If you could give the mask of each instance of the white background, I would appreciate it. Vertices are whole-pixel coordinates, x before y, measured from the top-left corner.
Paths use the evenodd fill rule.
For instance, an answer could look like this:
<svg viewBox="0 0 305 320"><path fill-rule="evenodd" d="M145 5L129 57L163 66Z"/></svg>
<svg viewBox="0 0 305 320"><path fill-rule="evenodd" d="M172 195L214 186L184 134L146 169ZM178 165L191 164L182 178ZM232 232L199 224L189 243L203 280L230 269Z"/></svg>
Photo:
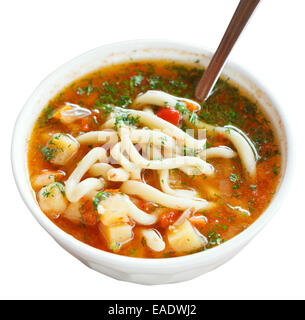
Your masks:
<svg viewBox="0 0 305 320"><path fill-rule="evenodd" d="M43 0L11 0L1 2L0 17L0 93L1 170L0 271L0 298L7 299L213 299L305 299L305 262L304 157L304 92L304 65L305 1L263 0L229 58L239 64L264 83L276 97L284 109L293 135L295 173L281 209L262 232L241 252L228 263L209 273L188 282L159 286L144 286L116 281L89 269L62 249L39 225L24 205L16 188L11 169L10 158L11 136L15 120L23 105L40 81L56 68L77 55L101 45L123 40L145 38L171 39L201 46L215 50L237 4L238 0L119 0L113 1L95 0Z"/></svg>

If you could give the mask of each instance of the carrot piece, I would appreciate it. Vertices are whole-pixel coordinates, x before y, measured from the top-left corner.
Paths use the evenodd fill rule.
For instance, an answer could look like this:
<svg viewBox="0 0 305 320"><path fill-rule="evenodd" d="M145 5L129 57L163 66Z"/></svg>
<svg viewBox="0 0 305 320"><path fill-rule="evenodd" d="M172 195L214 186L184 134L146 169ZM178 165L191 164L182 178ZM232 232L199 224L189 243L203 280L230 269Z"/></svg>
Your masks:
<svg viewBox="0 0 305 320"><path fill-rule="evenodd" d="M62 114L60 114L64 111L72 110L72 107L70 105L66 105L68 106L65 106L61 108L54 113L53 118L60 119L62 118Z"/></svg>
<svg viewBox="0 0 305 320"><path fill-rule="evenodd" d="M186 105L188 110L192 112L194 111L198 111L198 107L190 102L188 101L183 101Z"/></svg>
<svg viewBox="0 0 305 320"><path fill-rule="evenodd" d="M121 191L118 189L106 189L102 192L106 192L107 194L107 192L110 193L118 193Z"/></svg>

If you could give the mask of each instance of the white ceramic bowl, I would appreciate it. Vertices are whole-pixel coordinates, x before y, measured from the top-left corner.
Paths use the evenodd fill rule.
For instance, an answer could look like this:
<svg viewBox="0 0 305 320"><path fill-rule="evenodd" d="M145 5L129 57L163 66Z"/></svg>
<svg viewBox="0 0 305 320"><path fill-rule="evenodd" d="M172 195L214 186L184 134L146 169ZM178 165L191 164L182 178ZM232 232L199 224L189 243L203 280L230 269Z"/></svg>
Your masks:
<svg viewBox="0 0 305 320"><path fill-rule="evenodd" d="M41 111L55 94L68 84L82 76L103 66L119 62L141 59L168 59L177 61L194 62L199 59L202 66L207 66L212 54L200 48L166 41L146 40L138 40L119 43L103 46L88 52L66 63L46 78L36 89L23 108L17 120L13 136L12 149L12 162L15 179L22 198L36 219L49 234L64 248L74 256L91 268L116 279L143 284L163 284L184 281L196 277L213 269L226 262L244 247L266 224L279 208L287 184L288 168L288 150L290 155L290 142L288 144L287 129L279 107L267 92L265 88L239 67L228 62L223 73L250 93L261 105L271 121L279 138L282 155L282 178L277 192L267 210L248 228L232 239L219 246L206 251L181 257L165 259L145 259L121 256L99 250L82 243L63 231L50 221L39 208L29 181L27 165L27 145L33 125Z"/></svg>

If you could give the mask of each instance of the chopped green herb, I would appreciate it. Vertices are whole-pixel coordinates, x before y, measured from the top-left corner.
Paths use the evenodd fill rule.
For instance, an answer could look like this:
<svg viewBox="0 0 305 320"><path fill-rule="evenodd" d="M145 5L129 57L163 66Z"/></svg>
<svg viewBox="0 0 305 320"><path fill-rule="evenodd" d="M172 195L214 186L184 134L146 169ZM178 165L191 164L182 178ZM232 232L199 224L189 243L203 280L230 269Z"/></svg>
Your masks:
<svg viewBox="0 0 305 320"><path fill-rule="evenodd" d="M207 232L206 236L208 240L208 243L206 247L207 249L217 245L219 245L224 242L225 242L225 239L222 239L220 234L217 231L215 226L214 228L213 228Z"/></svg>
<svg viewBox="0 0 305 320"><path fill-rule="evenodd" d="M279 173L279 171L280 167L275 165L270 169L271 171L272 172L276 175L280 174Z"/></svg>
<svg viewBox="0 0 305 320"><path fill-rule="evenodd" d="M122 123L126 124L127 125L134 125L138 123L140 118L139 116L135 117L133 116L129 113L122 113L121 115L115 118L115 126L114 126L116 130L121 127Z"/></svg>
<svg viewBox="0 0 305 320"><path fill-rule="evenodd" d="M116 252L119 251L120 247L120 243L116 242L112 242L109 247L112 251Z"/></svg>
<svg viewBox="0 0 305 320"><path fill-rule="evenodd" d="M189 112L185 103L181 102L178 101L175 106L175 109L179 111L182 115L184 115L188 113L189 113Z"/></svg>
<svg viewBox="0 0 305 320"><path fill-rule="evenodd" d="M97 210L99 202L106 199L107 198L112 194L108 192L98 192L94 198L93 201L93 205L95 210Z"/></svg>
<svg viewBox="0 0 305 320"><path fill-rule="evenodd" d="M44 190L42 194L42 196L46 198L50 195L52 190L56 187L57 187L62 194L65 195L65 190L63 185L59 182L56 182L52 183L53 184L47 186Z"/></svg>
<svg viewBox="0 0 305 320"><path fill-rule="evenodd" d="M197 120L197 116L196 112L192 111L194 112L190 113L189 118L189 122L193 123L194 124L195 124Z"/></svg>
<svg viewBox="0 0 305 320"><path fill-rule="evenodd" d="M143 80L144 78L144 77L140 72L138 75L131 77L131 82L132 82L134 86L139 86Z"/></svg>
<svg viewBox="0 0 305 320"><path fill-rule="evenodd" d="M77 94L81 95L85 93L85 92L82 88L78 87L77 90Z"/></svg>
<svg viewBox="0 0 305 320"><path fill-rule="evenodd" d="M57 149L51 148L47 146L45 146L40 149L40 150L45 160L49 162L49 161L55 157L55 152L56 154Z"/></svg>
<svg viewBox="0 0 305 320"><path fill-rule="evenodd" d="M130 254L130 256L134 255L136 253L137 249L133 249Z"/></svg>
<svg viewBox="0 0 305 320"><path fill-rule="evenodd" d="M87 92L87 96L89 96L93 90L93 88L91 84L89 84L86 90Z"/></svg>
<svg viewBox="0 0 305 320"><path fill-rule="evenodd" d="M238 178L236 174L232 173L230 176L230 180L235 183L237 180L238 182Z"/></svg>
<svg viewBox="0 0 305 320"><path fill-rule="evenodd" d="M92 107L100 110L101 110L103 114L105 117L109 115L113 110L113 106L107 103L103 103L99 100L98 100L94 103L96 104Z"/></svg>
<svg viewBox="0 0 305 320"><path fill-rule="evenodd" d="M96 116L93 116L93 122L96 124L98 124L98 121Z"/></svg>

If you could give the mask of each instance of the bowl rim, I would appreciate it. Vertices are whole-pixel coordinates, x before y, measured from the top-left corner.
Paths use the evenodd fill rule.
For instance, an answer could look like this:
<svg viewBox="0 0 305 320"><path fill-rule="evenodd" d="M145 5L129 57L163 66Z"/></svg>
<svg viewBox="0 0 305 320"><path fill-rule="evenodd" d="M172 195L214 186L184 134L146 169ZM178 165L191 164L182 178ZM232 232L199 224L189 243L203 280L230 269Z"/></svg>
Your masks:
<svg viewBox="0 0 305 320"><path fill-rule="evenodd" d="M212 52L202 47L187 43L168 40L150 39L140 39L136 40L130 40L112 43L95 48L77 56L62 65L50 74L38 85L24 105L19 114L16 121L13 132L11 150L11 160L13 173L18 190L24 202L33 216L46 231L56 240L77 252L79 257L95 262L106 263L114 265L120 264L123 267L135 269L148 270L166 267L176 269L180 269L191 263L193 267L208 261L214 261L240 248L242 243L246 244L249 241L266 225L279 209L281 203L284 197L285 190L288 188L292 170L292 147L290 130L284 115L283 109L262 81L255 78L239 65L231 61L229 61L225 64L244 76L248 79L264 92L271 101L273 106L278 113L285 131L286 145L287 145L286 168L276 192L266 210L246 229L237 235L220 245L201 252L178 257L162 258L140 258L120 255L98 249L93 247L78 240L61 229L42 213L36 201L36 207L33 207L33 198L31 194L31 190L24 191L28 172L23 172L23 164L18 162L18 155L20 143L24 140L23 145L27 144L22 127L26 111L31 108L31 102L34 98L41 87L54 75L79 59L92 54L98 50L124 47L132 47L136 48L139 46L155 49L160 48L167 48L185 51L191 53L200 53L211 57Z"/></svg>

